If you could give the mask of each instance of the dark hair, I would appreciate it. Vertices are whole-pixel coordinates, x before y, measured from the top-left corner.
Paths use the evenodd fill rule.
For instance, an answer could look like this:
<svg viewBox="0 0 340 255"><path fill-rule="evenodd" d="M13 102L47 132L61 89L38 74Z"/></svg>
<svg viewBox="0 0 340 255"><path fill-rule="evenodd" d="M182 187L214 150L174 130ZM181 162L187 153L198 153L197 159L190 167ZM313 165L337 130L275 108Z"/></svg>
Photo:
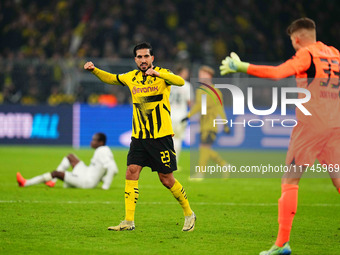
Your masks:
<svg viewBox="0 0 340 255"><path fill-rule="evenodd" d="M153 56L153 50L151 44L147 42L144 42L137 44L134 48L133 50L135 58L137 55L137 50L144 49L149 49L150 55Z"/></svg>
<svg viewBox="0 0 340 255"><path fill-rule="evenodd" d="M315 31L316 27L315 23L312 19L308 18L304 17L306 18L301 18L294 21L289 25L287 29L287 33L289 36L293 34L295 32L301 29L313 30L314 29Z"/></svg>
<svg viewBox="0 0 340 255"><path fill-rule="evenodd" d="M98 140L99 141L103 142L103 145L106 145L106 142L107 138L105 134L103 133L99 133L101 132L97 133L96 133Z"/></svg>

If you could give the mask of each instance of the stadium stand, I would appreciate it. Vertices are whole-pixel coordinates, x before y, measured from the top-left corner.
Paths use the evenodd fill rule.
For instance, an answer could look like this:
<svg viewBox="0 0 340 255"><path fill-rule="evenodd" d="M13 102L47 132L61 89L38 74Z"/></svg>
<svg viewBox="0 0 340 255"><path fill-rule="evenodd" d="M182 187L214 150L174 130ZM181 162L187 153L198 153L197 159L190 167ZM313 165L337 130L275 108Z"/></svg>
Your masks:
<svg viewBox="0 0 340 255"><path fill-rule="evenodd" d="M339 48L339 36L340 23L336 12L328 12L336 9L337 1L326 1L316 0L311 3L307 0L299 1L290 0L284 1L271 1L270 5L265 0L240 0L236 6L232 0L222 1L211 0L202 2L192 0L182 1L177 0L143 1L131 0L73 1L57 0L50 1L36 0L27 1L23 0L5 0L0 2L0 31L1 35L0 46L0 103L15 103L32 104L53 102L53 104L60 103L87 102L90 95L104 92L80 88L81 82L71 75L70 69L77 70L81 63L75 60L105 58L110 64L131 57L132 48L136 42L145 40L150 41L154 48L158 63L171 62L203 63L215 66L231 51L236 51L242 59L247 60L249 55L254 60L259 62L268 61L276 62L285 60L294 54L288 37L282 36L282 32L291 21L302 16L309 16L318 22L318 35L327 43ZM129 95L119 89L112 91L105 92L118 93L118 104L129 103ZM57 90L62 94L67 94L72 96L59 96L57 101L48 99ZM116 72L122 71L112 68Z"/></svg>

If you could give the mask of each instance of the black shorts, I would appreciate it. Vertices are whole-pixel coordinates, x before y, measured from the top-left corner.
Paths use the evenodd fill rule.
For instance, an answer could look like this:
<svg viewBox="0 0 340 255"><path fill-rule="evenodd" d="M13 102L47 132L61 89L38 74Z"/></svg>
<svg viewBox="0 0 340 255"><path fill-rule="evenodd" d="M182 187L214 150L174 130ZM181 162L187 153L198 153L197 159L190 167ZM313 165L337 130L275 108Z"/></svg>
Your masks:
<svg viewBox="0 0 340 255"><path fill-rule="evenodd" d="M137 139L133 137L130 144L130 149L127 158L127 165L135 164L143 167L146 166L151 167L152 171L156 171L160 173L170 173L177 170L177 164L172 137L170 135L161 138L153 139Z"/></svg>
<svg viewBox="0 0 340 255"><path fill-rule="evenodd" d="M213 144L216 139L216 132L210 131L205 131L207 132L202 132L201 135L201 144L204 144L209 145Z"/></svg>

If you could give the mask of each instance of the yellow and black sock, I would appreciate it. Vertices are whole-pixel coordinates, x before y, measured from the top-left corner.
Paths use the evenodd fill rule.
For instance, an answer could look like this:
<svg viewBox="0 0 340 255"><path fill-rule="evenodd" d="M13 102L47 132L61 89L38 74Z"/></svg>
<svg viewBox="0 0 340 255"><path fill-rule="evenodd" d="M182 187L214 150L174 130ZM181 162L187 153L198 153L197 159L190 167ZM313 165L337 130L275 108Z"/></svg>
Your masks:
<svg viewBox="0 0 340 255"><path fill-rule="evenodd" d="M126 212L125 216L125 220L128 221L134 221L134 217L136 205L138 198L139 194L138 185L138 180L126 180L125 185L125 212Z"/></svg>
<svg viewBox="0 0 340 255"><path fill-rule="evenodd" d="M183 210L185 216L190 216L192 213L192 211L189 204L186 193L182 185L175 179L175 183L171 189L170 190L174 196L181 206Z"/></svg>

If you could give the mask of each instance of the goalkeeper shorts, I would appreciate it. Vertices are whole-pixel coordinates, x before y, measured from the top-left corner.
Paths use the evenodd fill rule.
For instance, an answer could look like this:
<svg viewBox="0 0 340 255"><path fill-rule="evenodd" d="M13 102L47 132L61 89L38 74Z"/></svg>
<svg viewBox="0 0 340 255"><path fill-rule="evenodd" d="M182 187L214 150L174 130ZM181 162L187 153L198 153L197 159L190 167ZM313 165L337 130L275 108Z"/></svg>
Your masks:
<svg viewBox="0 0 340 255"><path fill-rule="evenodd" d="M334 165L340 165L340 128L331 128L318 130L306 124L299 122L297 126L294 127L292 132L287 154L286 160L286 164L288 165L292 164L300 166L301 165L313 165L317 158L321 164Z"/></svg>

